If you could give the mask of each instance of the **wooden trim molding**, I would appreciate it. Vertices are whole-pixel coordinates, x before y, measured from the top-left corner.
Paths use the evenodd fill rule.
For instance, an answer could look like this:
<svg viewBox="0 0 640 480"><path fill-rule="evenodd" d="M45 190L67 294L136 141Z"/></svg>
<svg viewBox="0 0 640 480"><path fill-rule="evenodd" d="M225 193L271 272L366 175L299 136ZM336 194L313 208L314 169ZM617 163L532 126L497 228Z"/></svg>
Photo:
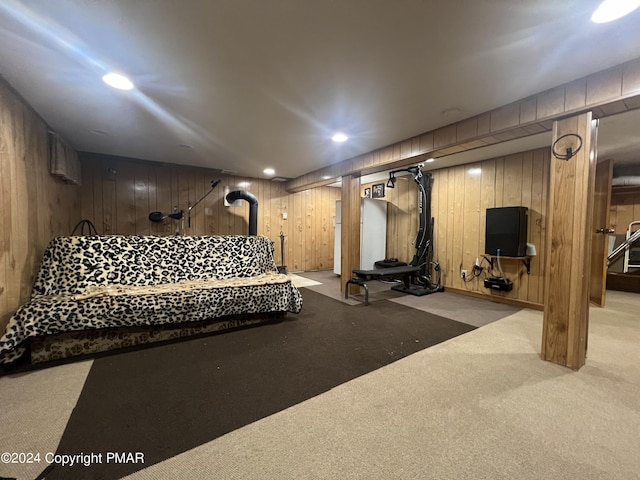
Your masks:
<svg viewBox="0 0 640 480"><path fill-rule="evenodd" d="M640 108L640 62L639 58L537 94L479 115L437 129L315 171L290 180L285 187L289 192L297 192L329 184L346 175L372 173L402 166L431 157L435 158L552 130L554 120L592 111L593 118L601 118L626 111Z"/></svg>

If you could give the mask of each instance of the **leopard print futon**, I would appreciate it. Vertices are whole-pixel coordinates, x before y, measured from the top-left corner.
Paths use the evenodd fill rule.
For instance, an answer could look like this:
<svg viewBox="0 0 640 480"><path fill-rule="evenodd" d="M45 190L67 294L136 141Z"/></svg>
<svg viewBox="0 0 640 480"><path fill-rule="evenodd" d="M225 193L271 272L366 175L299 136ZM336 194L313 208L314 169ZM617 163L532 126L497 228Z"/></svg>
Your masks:
<svg viewBox="0 0 640 480"><path fill-rule="evenodd" d="M54 238L46 250L34 286L31 300L15 313L0 341L0 364L13 362L24 354L29 338L70 331L141 325L157 325L219 318L231 315L276 312L298 313L302 306L301 294L286 275L278 274L273 255L274 249L272 240L258 236L74 236Z"/></svg>

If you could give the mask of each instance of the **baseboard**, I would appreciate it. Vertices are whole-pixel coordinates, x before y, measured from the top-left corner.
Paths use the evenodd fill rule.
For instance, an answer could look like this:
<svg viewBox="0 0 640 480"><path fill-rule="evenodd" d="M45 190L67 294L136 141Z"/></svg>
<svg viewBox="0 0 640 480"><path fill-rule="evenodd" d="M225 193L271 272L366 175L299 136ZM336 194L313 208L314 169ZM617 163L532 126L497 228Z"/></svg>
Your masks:
<svg viewBox="0 0 640 480"><path fill-rule="evenodd" d="M636 293L640 293L640 274L634 273L627 273L629 274L622 273L608 272L607 275L606 285L607 289L621 291Z"/></svg>

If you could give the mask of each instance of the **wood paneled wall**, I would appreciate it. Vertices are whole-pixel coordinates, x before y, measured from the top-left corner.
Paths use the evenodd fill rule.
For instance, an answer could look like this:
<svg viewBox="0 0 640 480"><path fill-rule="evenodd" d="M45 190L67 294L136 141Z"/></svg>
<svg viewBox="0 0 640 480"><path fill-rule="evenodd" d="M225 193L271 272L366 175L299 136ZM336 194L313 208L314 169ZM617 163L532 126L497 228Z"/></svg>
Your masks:
<svg viewBox="0 0 640 480"><path fill-rule="evenodd" d="M506 297L507 301L514 300L540 308L543 302L544 286L545 226L550 160L550 149L543 148L533 151L525 152L466 165L432 171L434 180L432 192L432 214L434 218L434 259L441 264L442 281L445 288L451 288L476 295ZM477 257L481 260L484 253L486 208L521 205L529 208L528 241L536 246L537 254L531 261L531 272L528 276L521 260L502 259L502 266L505 276L515 283L512 292L506 293L485 289L482 282L484 276L465 283L461 278L462 269L471 272ZM417 186L410 176L398 177L394 189L385 188L385 199L388 203L387 228L387 257L394 257L409 263L415 252L415 240L418 224L417 209L418 193ZM370 188L372 183L362 185L362 196L365 188Z"/></svg>
<svg viewBox="0 0 640 480"><path fill-rule="evenodd" d="M396 258L407 263L411 261L415 253L415 243L418 225L418 188L412 176L398 176L396 180L395 188L385 188L385 197L380 200L387 202L386 258ZM374 182L362 185L362 194L364 198L364 188L372 188L372 184L387 182Z"/></svg>
<svg viewBox="0 0 640 480"><path fill-rule="evenodd" d="M615 234L625 234L629 224L633 221L640 221L640 186L617 186L612 189L611 209L610 222L615 231ZM640 177L640 158L637 161L629 164L614 165L614 177Z"/></svg>
<svg viewBox="0 0 640 480"><path fill-rule="evenodd" d="M160 224L148 220L149 212L160 211L166 214L172 212L174 207L185 211L211 189L211 181L221 179L220 184L199 204L191 211L191 229L185 216L184 233L194 235L225 234L248 234L249 204L244 200L239 207L225 207L223 198L225 186L239 186L255 195L258 200L258 234L272 239L275 244L276 264L281 263L280 233L285 234L285 263L291 272L333 268L335 224L335 202L342 195L339 188L325 187L292 194L286 192L282 183L265 180L221 175L212 170L199 168L137 161L130 159L85 154L81 156L83 173L82 202L82 217L92 221L100 234L172 235L182 223L167 219ZM243 188L243 182L251 183Z"/></svg>
<svg viewBox="0 0 640 480"><path fill-rule="evenodd" d="M10 318L20 305L29 299L33 283L45 248L51 239L59 235L68 235L80 218L79 195L80 187L67 185L49 174L49 145L47 124L0 78L0 203L2 210L0 217L0 332L3 332Z"/></svg>
<svg viewBox="0 0 640 480"><path fill-rule="evenodd" d="M640 187L635 187L635 190L629 189L624 193L615 193L612 196L611 219L611 224L615 230L615 234L625 234L629 224L633 221L640 221Z"/></svg>
<svg viewBox="0 0 640 480"><path fill-rule="evenodd" d="M433 171L434 179L432 202L432 212L435 219L434 236L434 258L441 266L443 286L486 296L497 296L541 306L543 302L544 283L545 226L550 159L550 150L546 148L516 154L471 164ZM531 261L531 270L529 276L521 260L503 259L501 263L505 276L514 282L512 292L498 292L484 288L482 280L484 276L465 283L461 277L461 270L466 269L470 274L477 257L481 260L484 253L485 237L486 208L523 205L529 208L528 241L536 246L537 254Z"/></svg>

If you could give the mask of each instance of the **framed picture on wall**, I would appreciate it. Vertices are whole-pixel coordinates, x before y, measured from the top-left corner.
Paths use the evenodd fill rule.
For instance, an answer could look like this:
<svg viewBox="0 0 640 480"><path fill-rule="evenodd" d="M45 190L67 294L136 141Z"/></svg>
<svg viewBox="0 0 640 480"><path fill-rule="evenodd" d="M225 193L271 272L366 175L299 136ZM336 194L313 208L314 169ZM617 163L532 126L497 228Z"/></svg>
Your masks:
<svg viewBox="0 0 640 480"><path fill-rule="evenodd" d="M372 188L368 187L364 189L364 198L371 198L371 189Z"/></svg>
<svg viewBox="0 0 640 480"><path fill-rule="evenodd" d="M383 198L385 195L385 186L384 182L379 184L374 184L372 187L372 198Z"/></svg>

